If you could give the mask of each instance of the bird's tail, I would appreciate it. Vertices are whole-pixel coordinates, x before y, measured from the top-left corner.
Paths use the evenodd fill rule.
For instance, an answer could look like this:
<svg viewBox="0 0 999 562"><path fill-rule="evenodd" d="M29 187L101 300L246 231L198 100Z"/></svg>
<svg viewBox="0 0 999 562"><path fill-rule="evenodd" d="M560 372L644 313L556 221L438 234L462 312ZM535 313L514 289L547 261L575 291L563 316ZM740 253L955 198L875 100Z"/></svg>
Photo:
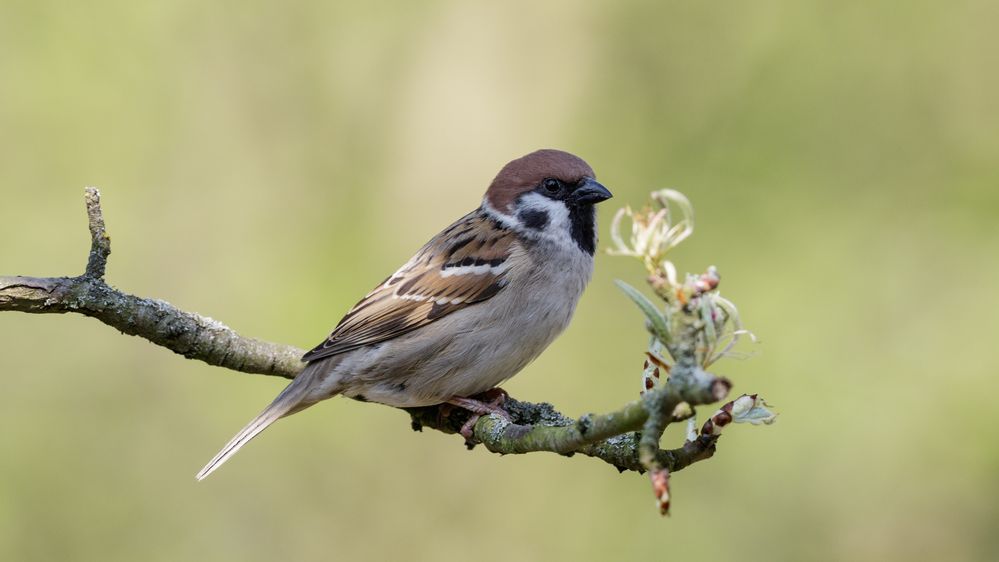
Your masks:
<svg viewBox="0 0 999 562"><path fill-rule="evenodd" d="M301 372L272 402L265 410L252 420L221 449L215 456L196 476L197 480L202 480L212 473L243 447L247 443L277 420L285 416L302 410L313 404L315 400L306 400L312 387L312 380L315 376L316 369L311 366Z"/></svg>

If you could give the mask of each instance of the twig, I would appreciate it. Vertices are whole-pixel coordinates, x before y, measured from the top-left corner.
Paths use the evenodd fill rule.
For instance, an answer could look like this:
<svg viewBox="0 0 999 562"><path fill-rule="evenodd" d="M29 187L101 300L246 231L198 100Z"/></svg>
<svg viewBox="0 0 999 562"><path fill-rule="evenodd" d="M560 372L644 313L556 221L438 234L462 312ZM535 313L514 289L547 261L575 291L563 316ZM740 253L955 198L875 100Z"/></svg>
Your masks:
<svg viewBox="0 0 999 562"><path fill-rule="evenodd" d="M85 197L91 241L91 248L85 272L85 276L97 279L103 278L105 273L107 260L111 252L110 239L107 233L100 203L100 194L98 188L88 186L85 190Z"/></svg>

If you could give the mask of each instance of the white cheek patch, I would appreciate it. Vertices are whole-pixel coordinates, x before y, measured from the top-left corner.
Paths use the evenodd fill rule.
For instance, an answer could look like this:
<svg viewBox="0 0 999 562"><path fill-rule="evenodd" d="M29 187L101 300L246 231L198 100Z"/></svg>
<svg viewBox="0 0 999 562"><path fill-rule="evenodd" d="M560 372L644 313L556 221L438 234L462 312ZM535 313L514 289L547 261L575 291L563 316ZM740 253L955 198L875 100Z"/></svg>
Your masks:
<svg viewBox="0 0 999 562"><path fill-rule="evenodd" d="M577 246L571 237L572 228L569 210L563 202L550 199L538 193L531 192L521 195L517 201L515 215L511 215L497 211L489 203L487 199L483 201L482 207L489 216L501 224L504 228L508 228L527 238L542 239L549 241L561 246ZM546 219L544 225L536 224L537 228L527 225L532 213L536 213L535 220L539 223L543 212Z"/></svg>
<svg viewBox="0 0 999 562"><path fill-rule="evenodd" d="M569 210L563 202L551 199L534 192L521 196L517 209L517 218L523 226L542 233L546 233L550 236L569 232L570 224Z"/></svg>

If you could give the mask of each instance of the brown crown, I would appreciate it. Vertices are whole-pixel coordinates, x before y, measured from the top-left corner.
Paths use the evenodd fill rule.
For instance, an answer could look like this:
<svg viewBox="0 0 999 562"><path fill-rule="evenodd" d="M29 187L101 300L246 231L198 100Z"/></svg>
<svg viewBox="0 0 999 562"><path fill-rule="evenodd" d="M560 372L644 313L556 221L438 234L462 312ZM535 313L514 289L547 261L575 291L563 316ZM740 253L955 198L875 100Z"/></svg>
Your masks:
<svg viewBox="0 0 999 562"><path fill-rule="evenodd" d="M541 149L509 162L500 171L491 184L486 193L487 200L494 209L505 213L510 211L510 206L519 195L532 190L545 178L554 178L569 183L575 183L585 177L595 178L593 170L584 160L570 153L553 149Z"/></svg>

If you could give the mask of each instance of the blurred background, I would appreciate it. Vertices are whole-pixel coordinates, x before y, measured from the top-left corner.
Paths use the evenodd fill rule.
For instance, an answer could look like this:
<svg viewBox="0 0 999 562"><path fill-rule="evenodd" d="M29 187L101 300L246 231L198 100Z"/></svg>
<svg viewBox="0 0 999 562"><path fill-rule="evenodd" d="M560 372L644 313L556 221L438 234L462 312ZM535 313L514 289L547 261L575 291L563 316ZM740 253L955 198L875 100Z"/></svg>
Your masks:
<svg viewBox="0 0 999 562"><path fill-rule="evenodd" d="M747 360L723 360L714 370L735 380L737 392L759 392L782 412L776 426L727 429L715 458L674 475L673 517L657 516L647 478L588 459L541 454L505 457L464 449L459 436L412 432L404 412L338 399L279 423L211 478L198 485L193 474L284 386L280 379L234 373L188 360L81 316L0 315L0 560L67 560L573 559L992 560L999 558L999 479L997 314L999 273L999 5L990 1L802 2L420 2L67 2L2 0L0 19L0 274L73 275L82 272L88 247L82 187L100 186L113 247L107 280L119 288L218 318L246 335L308 347L317 344L350 306L440 228L474 207L501 164L539 147L557 147L583 155L617 196L599 209L603 236L617 206L642 204L651 188L674 187L689 195L697 211L696 233L672 257L682 271L719 266L723 289L761 340ZM568 332L506 388L519 399L551 401L568 414L609 411L637 397L645 337L639 312L611 284L615 277L641 284L640 264L600 254L594 279ZM671 430L664 445L679 446L681 433Z"/></svg>

